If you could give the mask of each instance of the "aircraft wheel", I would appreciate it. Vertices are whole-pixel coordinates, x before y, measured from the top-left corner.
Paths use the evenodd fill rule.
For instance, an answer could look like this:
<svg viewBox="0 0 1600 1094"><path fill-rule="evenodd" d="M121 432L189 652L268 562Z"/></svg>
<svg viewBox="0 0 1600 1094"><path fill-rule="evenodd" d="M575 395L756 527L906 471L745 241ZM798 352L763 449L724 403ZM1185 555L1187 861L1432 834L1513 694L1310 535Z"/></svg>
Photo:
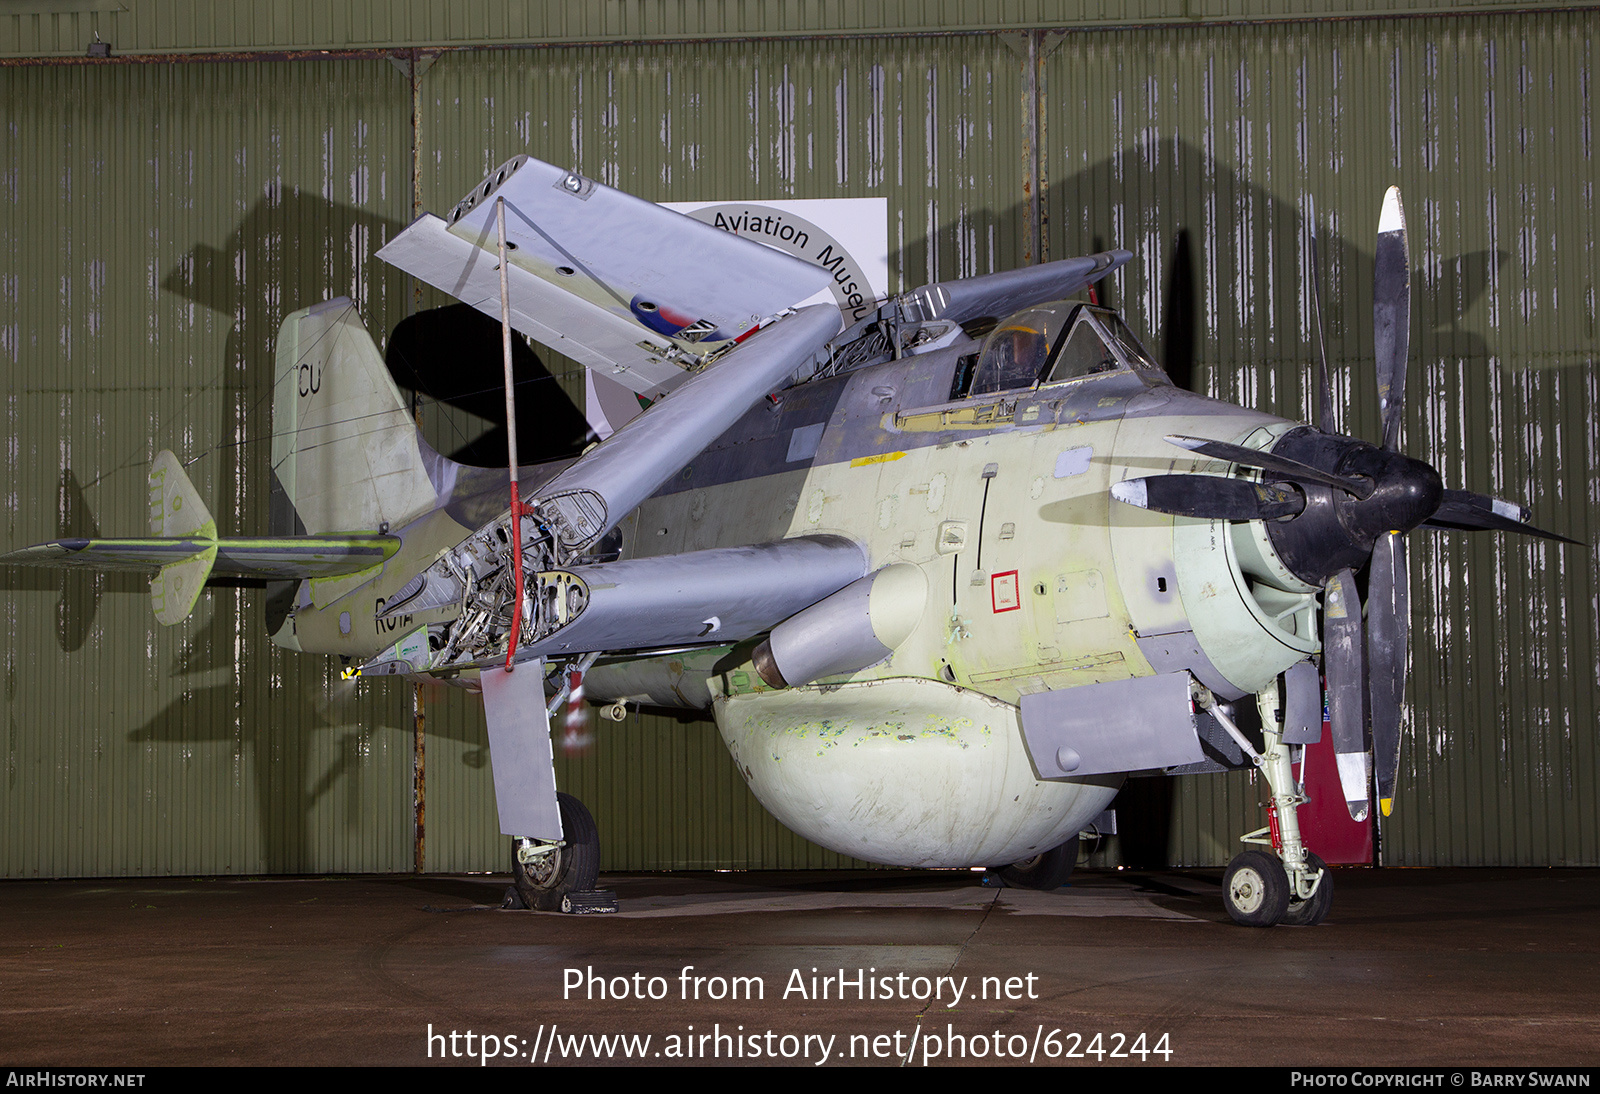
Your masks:
<svg viewBox="0 0 1600 1094"><path fill-rule="evenodd" d="M1270 927L1283 920L1289 905L1289 884L1283 865L1276 856L1259 850L1246 850L1237 855L1230 863L1224 878L1223 895L1226 908L1232 918L1242 925L1253 927Z"/></svg>
<svg viewBox="0 0 1600 1094"><path fill-rule="evenodd" d="M518 860L514 841L512 870L514 885L528 907L543 911L560 911L563 897L571 893L594 890L598 877L599 845L598 831L592 816L581 801L565 793L557 794L565 845L526 864Z"/></svg>
<svg viewBox="0 0 1600 1094"><path fill-rule="evenodd" d="M1008 887L1027 888L1043 891L1053 891L1066 883L1077 863L1080 840L1075 836L1069 840L1050 850L999 869L998 874Z"/></svg>
<svg viewBox="0 0 1600 1094"><path fill-rule="evenodd" d="M1325 871L1316 891L1310 899L1302 901L1291 897L1282 922L1290 925L1313 926L1320 924L1326 917L1331 907L1333 896L1333 885L1331 872L1327 872L1326 864L1320 857L1308 851L1305 858L1312 869Z"/></svg>

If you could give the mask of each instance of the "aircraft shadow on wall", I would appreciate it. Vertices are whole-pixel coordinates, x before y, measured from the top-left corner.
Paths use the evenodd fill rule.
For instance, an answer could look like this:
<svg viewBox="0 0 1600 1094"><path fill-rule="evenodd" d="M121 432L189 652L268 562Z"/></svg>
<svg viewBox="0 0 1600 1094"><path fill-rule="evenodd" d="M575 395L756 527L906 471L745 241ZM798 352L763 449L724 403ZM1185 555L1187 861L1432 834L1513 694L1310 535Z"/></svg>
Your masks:
<svg viewBox="0 0 1600 1094"><path fill-rule="evenodd" d="M1508 531L1555 540L1518 504L1444 485L1435 469L1402 451L1412 274L1399 191L1384 198L1371 287L1381 446L1338 434L1327 365L1313 385L1316 427L1179 389L1113 310L1072 300L1133 257L1115 250L910 290L846 326L834 304L796 306L826 286L830 272L522 155L497 168L454 207L389 236L380 258L654 401L648 409L574 461L515 465L513 476L456 462L429 445L350 300L339 297L289 314L279 329L272 385L272 513L267 537L224 536L172 453L159 454L149 477L157 534L140 540L64 539L11 554L6 561L150 572L157 619L180 622L215 574L285 582L272 639L286 648L350 659L353 674L445 681L483 693L502 830L515 839L517 887L533 907L560 908L594 886L599 840L586 809L555 788L548 718L572 698L709 711L753 793L783 824L823 846L890 865L996 868L1009 884L1055 889L1077 861L1078 841L1129 775L1258 768L1278 822L1229 865L1224 903L1242 924L1317 923L1328 913L1332 880L1299 836L1296 753L1322 733L1323 673L1343 791L1354 819L1394 797L1409 618L1405 534L1419 528ZM1261 202L1273 225L1297 220L1277 203Z"/></svg>

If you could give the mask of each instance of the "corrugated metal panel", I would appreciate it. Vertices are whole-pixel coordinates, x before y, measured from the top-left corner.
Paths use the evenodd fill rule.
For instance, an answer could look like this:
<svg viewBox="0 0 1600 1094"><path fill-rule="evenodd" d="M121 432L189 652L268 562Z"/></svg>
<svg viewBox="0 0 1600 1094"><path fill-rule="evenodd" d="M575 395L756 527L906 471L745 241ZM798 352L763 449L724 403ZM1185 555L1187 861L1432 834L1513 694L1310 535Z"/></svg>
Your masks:
<svg viewBox="0 0 1600 1094"><path fill-rule="evenodd" d="M820 35L979 33L1007 29L1222 23L1258 20L1371 18L1394 16L1397 6L1377 0L1190 0L1178 6L1166 0L840 0L825 4L784 3L779 0L613 0L589 3L533 4L510 0L464 4L441 0L411 0L406 4L293 0L211 2L204 0L6 0L0 4L0 57L81 56L97 34L119 53L151 54L244 51L298 51L588 43L691 41L724 38L760 39ZM1496 0L1405 4L1407 10L1437 14L1518 10L1528 4ZM1574 0L1563 6L1593 8L1589 0Z"/></svg>
<svg viewBox="0 0 1600 1094"><path fill-rule="evenodd" d="M523 150L654 201L885 196L889 201L891 280L903 287L1019 265L1021 183L1019 58L994 37L767 44L764 48L726 44L450 54L438 60L423 76L423 204L448 209L502 161Z"/></svg>
<svg viewBox="0 0 1600 1094"><path fill-rule="evenodd" d="M426 720L424 870L437 872L509 870L509 845L499 834L487 737L481 701L477 696L442 684L423 687L423 707ZM392 683L373 681L385 690L411 690L393 687Z"/></svg>
<svg viewBox="0 0 1600 1094"><path fill-rule="evenodd" d="M1370 310L1373 237L1383 188L1398 181L1406 196L1416 274L1407 450L1436 464L1450 484L1524 501L1544 525L1593 542L1597 531L1596 280L1593 126L1594 21L1581 14L1537 17L1070 35L1046 61L1052 245L1063 255L1115 240L1141 253L1110 289L1134 325L1170 354L1175 316L1192 313L1197 382L1212 394L1294 418L1311 414L1311 325L1302 292L1307 261L1299 222L1314 198L1336 384L1350 433L1378 436ZM1413 728L1403 758L1404 792L1383 832L1385 861L1408 864L1592 864L1600 860L1597 820L1595 555L1522 538L1421 533L1411 535ZM1197 785L1179 790L1178 861L1218 863L1219 834L1255 826L1253 801ZM1193 294L1172 288L1182 264ZM1189 263L1177 260L1179 238L1187 239Z"/></svg>
<svg viewBox="0 0 1600 1094"><path fill-rule="evenodd" d="M1201 384L1261 408L1303 415L1309 328L1299 299L1301 195L1317 196L1333 347L1344 389L1354 388L1353 432L1375 436L1366 297L1378 194L1393 175L1407 187L1418 266L1416 354L1408 449L1438 462L1452 482L1527 500L1547 525L1594 538L1597 483L1591 34L1583 15L1071 34L1043 60L1043 158L1051 256L1124 243L1144 253L1109 289L1140 330L1167 328L1174 239L1187 229ZM411 214L410 89L386 61L7 69L0 153L0 355L8 372L8 549L92 520L107 533L144 526L144 468L156 441L184 452L226 530L262 527L266 480L256 456L277 319L296 305L351 292L380 336L414 302L370 252ZM325 663L280 655L258 634L257 595L217 592L183 628L154 628L141 582L10 578L3 872L12 875L410 868L410 698L404 687L333 688ZM653 198L887 196L895 287L1017 265L1025 253L1023 55L993 36L456 53L422 76L423 204L445 208L499 160L524 149ZM1547 546L1413 536L1416 733L1404 759L1412 781L1386 834L1390 862L1596 862L1596 624L1594 557ZM610 867L831 864L755 810L710 728L632 717L561 771L601 819ZM481 715L468 695L429 698L428 866L439 870L500 868ZM1258 818L1259 788L1240 777L1179 780L1167 810L1173 862L1221 862Z"/></svg>
<svg viewBox="0 0 1600 1094"><path fill-rule="evenodd" d="M0 355L6 374L7 549L76 529L137 534L148 525L146 472L156 446L181 453L225 534L265 528L270 395L276 327L286 311L337 294L353 295L380 330L405 309L405 287L369 255L409 214L408 94L392 65L368 63L10 69L0 74L6 108L0 136ZM397 870L409 864L409 732L393 694L351 698L328 684L326 663L284 656L264 638L259 594L214 589L187 623L169 630L153 624L146 585L136 578L70 579L18 574L4 600L7 718L0 870L9 875Z"/></svg>

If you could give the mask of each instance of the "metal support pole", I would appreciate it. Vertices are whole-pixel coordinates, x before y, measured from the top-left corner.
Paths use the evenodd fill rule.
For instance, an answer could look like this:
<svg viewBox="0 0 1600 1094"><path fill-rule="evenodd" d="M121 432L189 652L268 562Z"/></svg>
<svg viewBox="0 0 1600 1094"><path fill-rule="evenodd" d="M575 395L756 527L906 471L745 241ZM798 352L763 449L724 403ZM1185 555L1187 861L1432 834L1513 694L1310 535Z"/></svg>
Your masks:
<svg viewBox="0 0 1600 1094"><path fill-rule="evenodd" d="M413 807L414 811L414 872L421 874L425 868L425 723L423 685L417 682L413 689L414 759Z"/></svg>
<svg viewBox="0 0 1600 1094"><path fill-rule="evenodd" d="M1278 687L1275 682L1256 696L1262 722L1263 749L1258 753L1243 733L1209 692L1202 689L1196 694L1196 702L1208 711L1251 759L1267 782L1270 796L1268 802L1269 828L1246 834L1242 839L1245 843L1270 844L1281 858L1295 900L1307 900L1314 894L1323 874L1311 871L1298 820L1298 806L1307 802L1301 786L1294 778L1291 757L1291 746L1284 742L1280 720Z"/></svg>
<svg viewBox="0 0 1600 1094"><path fill-rule="evenodd" d="M505 666L508 672L513 671L515 654L519 643L525 595L520 524L522 507L519 496L517 439L508 284L507 255L504 198L498 197L496 203L498 233L499 279L502 324L502 340L509 469L510 527L512 535L515 595Z"/></svg>
<svg viewBox="0 0 1600 1094"><path fill-rule="evenodd" d="M1039 51L1039 32L1028 31L1024 47L1022 92L1023 130L1025 245L1024 263L1030 265L1042 262L1044 249L1043 210L1041 190L1040 152Z"/></svg>

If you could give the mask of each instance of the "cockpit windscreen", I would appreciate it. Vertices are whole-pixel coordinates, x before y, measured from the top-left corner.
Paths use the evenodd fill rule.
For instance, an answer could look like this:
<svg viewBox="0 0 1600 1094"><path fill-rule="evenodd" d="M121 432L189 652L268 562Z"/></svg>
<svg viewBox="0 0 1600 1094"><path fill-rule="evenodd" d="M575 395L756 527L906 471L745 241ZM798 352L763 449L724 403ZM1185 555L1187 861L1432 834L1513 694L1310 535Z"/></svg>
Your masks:
<svg viewBox="0 0 1600 1094"><path fill-rule="evenodd" d="M1054 384L1119 370L1131 369L1160 372L1160 368L1114 312L1088 304L1063 301L1031 307L1009 317L995 328L982 345L969 393L976 396L1042 384Z"/></svg>

